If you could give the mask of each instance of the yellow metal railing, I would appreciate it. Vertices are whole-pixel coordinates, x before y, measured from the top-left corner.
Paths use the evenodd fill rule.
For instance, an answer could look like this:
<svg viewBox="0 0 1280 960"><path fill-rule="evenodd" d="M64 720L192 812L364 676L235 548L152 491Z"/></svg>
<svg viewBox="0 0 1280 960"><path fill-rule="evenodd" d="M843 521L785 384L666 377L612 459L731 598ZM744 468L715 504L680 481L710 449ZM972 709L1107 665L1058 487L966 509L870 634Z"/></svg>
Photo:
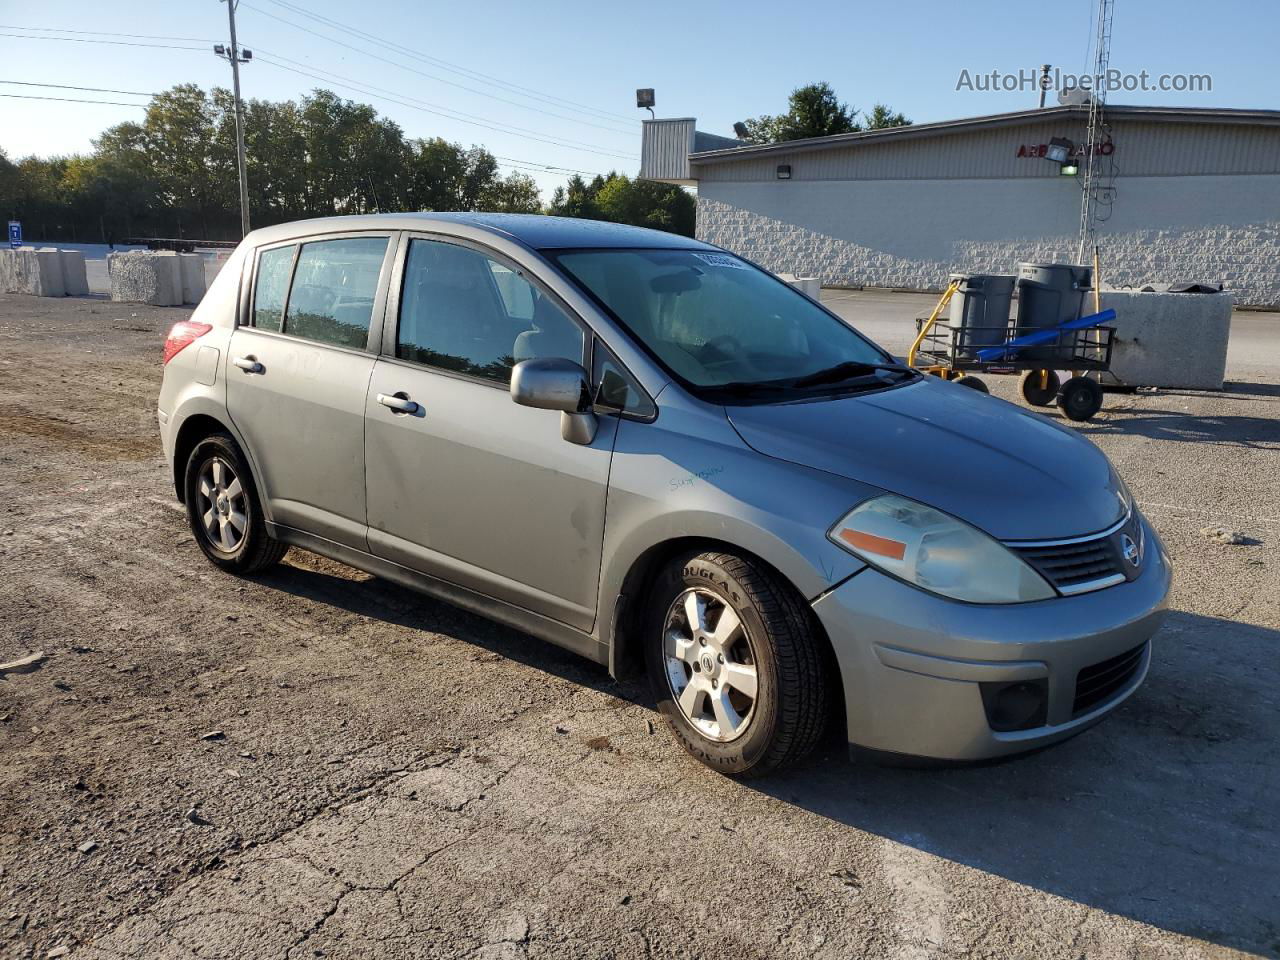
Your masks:
<svg viewBox="0 0 1280 960"><path fill-rule="evenodd" d="M961 281L956 280L950 282L937 303L927 321L921 328L907 355L907 366L915 367L916 355L922 343L951 299L958 289Z"/></svg>

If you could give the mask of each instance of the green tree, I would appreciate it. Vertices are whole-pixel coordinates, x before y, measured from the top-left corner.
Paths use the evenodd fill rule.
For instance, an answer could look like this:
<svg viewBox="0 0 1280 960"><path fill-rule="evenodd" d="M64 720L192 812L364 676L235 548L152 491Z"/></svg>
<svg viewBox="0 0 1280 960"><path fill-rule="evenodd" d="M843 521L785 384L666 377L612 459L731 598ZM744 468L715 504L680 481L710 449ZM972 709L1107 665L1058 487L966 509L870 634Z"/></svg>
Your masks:
<svg viewBox="0 0 1280 960"><path fill-rule="evenodd" d="M0 214L4 214L9 218L14 218L17 207L17 199L16 194L19 187L18 171L14 164L9 160L4 150L0 147Z"/></svg>
<svg viewBox="0 0 1280 960"><path fill-rule="evenodd" d="M182 84L155 96L148 107L142 137L151 176L159 188L163 203L174 213L179 231L209 237L212 224L226 208L224 181L215 171L215 108L209 97L195 84ZM193 219L196 230L191 229Z"/></svg>
<svg viewBox="0 0 1280 960"><path fill-rule="evenodd" d="M862 129L857 121L857 111L839 100L829 84L822 82L799 87L790 94L787 113L776 116L762 116L746 122L749 133L748 139L753 142L770 143L853 132Z"/></svg>
<svg viewBox="0 0 1280 960"><path fill-rule="evenodd" d="M541 200L536 182L528 175L513 171L504 179L495 179L486 189L481 197L478 209L487 211L511 213L541 213Z"/></svg>
<svg viewBox="0 0 1280 960"><path fill-rule="evenodd" d="M134 123L124 123L108 129L94 143L95 167L90 192L100 197L99 239L103 241L150 233L171 234L163 219L165 214L160 196L160 189L152 173L151 162L146 150L145 133L141 125Z"/></svg>
<svg viewBox="0 0 1280 960"><path fill-rule="evenodd" d="M876 103L870 114L865 114L865 129L874 130L911 125L912 121L900 112L894 112L887 105Z"/></svg>
<svg viewBox="0 0 1280 960"><path fill-rule="evenodd" d="M606 220L692 236L695 228L695 200L689 193L678 186L637 179L633 180L615 171L605 176L598 175L588 182L577 175L571 177L566 186L555 190L548 212L554 215Z"/></svg>
<svg viewBox="0 0 1280 960"><path fill-rule="evenodd" d="M869 114L864 114L840 101L829 84L824 82L810 84L796 89L790 94L787 113L777 115L765 115L744 121L748 131L746 139L753 143L775 143L793 140L907 125L912 122L901 113L892 111L887 105L877 103Z"/></svg>
<svg viewBox="0 0 1280 960"><path fill-rule="evenodd" d="M548 210L552 215L591 219L600 219L600 212L595 203L595 198L605 183L605 178L597 174L590 182L584 180L581 175L575 174L569 178L565 187L556 187Z"/></svg>
<svg viewBox="0 0 1280 960"><path fill-rule="evenodd" d="M0 152L0 204L10 216L28 222L28 235L39 240L122 239L127 236L182 236L218 239L239 237L239 193L233 102L230 92L216 87L208 93L187 83L153 97L142 123L121 123L102 132L89 156L10 159ZM467 147L438 138L408 141L400 127L367 105L346 100L327 90L317 90L297 101L250 100L243 108L251 222L257 226L310 216L404 210L495 210L538 213L541 204L535 181L522 173L500 177L496 158L482 146Z"/></svg>

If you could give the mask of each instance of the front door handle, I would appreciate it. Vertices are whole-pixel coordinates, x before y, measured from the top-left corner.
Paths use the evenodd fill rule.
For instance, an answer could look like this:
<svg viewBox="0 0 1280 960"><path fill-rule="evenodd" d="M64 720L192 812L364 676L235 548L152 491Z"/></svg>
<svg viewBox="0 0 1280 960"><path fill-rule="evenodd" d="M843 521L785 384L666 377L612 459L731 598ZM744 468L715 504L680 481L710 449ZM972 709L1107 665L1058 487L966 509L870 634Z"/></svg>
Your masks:
<svg viewBox="0 0 1280 960"><path fill-rule="evenodd" d="M379 403L399 413L410 414L416 414L420 409L420 404L408 399L407 395L402 392L394 395L390 395L379 393L376 398Z"/></svg>
<svg viewBox="0 0 1280 960"><path fill-rule="evenodd" d="M266 368L252 356L234 358L233 362L235 366L248 373L255 374L262 374Z"/></svg>

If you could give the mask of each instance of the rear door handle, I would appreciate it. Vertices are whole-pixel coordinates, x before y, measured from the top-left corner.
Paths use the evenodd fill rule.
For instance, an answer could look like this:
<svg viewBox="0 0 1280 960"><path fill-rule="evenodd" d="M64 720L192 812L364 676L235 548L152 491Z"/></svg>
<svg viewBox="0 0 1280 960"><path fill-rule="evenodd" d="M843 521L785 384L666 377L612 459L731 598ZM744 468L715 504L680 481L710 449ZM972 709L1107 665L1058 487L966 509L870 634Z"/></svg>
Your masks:
<svg viewBox="0 0 1280 960"><path fill-rule="evenodd" d="M420 410L420 405L410 399L403 393L392 395L379 393L376 398L379 403L399 413L414 414Z"/></svg>
<svg viewBox="0 0 1280 960"><path fill-rule="evenodd" d="M260 374L264 373L264 366L253 357L250 356L246 357L238 357L233 359L234 365L247 373L256 374Z"/></svg>

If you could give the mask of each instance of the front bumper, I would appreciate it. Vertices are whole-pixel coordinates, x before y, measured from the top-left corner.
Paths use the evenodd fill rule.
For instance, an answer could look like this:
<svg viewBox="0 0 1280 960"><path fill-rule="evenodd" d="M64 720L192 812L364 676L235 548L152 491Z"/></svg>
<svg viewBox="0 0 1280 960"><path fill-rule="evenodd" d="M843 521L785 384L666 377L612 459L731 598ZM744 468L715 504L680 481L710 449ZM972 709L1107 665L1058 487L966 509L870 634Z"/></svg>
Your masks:
<svg viewBox="0 0 1280 960"><path fill-rule="evenodd" d="M1144 518L1148 546L1141 575L1132 581L1088 594L1017 605L976 605L957 602L924 592L868 567L812 605L832 643L841 672L850 744L872 750L947 760L980 760L1029 750L1067 738L1099 720L1126 699L1144 680L1150 661L1150 639L1162 621L1173 574L1162 543ZM1042 725L1003 732L992 729L980 684L1025 681L1047 683L1047 709ZM1147 644L1127 680L1100 702L1078 710L1075 688L1080 671Z"/></svg>

